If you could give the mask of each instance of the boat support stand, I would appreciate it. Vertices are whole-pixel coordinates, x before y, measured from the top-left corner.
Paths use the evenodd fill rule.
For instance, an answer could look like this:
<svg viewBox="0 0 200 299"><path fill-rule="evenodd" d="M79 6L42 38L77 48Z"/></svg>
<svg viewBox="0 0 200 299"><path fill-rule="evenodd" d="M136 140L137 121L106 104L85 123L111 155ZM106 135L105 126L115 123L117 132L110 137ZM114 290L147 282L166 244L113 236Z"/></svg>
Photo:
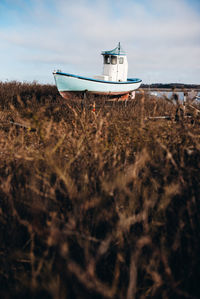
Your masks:
<svg viewBox="0 0 200 299"><path fill-rule="evenodd" d="M81 107L83 111L83 108L86 108L86 105L87 93L88 90L84 90L83 95L83 96L81 103Z"/></svg>

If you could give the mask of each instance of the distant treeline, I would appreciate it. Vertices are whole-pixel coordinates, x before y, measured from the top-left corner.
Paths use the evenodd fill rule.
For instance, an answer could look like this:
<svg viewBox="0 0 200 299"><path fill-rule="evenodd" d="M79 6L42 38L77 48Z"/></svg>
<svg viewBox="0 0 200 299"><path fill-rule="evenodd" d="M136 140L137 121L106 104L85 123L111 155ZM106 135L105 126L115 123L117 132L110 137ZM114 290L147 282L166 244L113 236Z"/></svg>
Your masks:
<svg viewBox="0 0 200 299"><path fill-rule="evenodd" d="M165 88L170 88L168 89L178 88L185 89L183 88L200 89L200 85L195 84L191 84L175 83L164 84L162 83L155 83L153 84L143 84L142 83L141 88L162 88L160 89Z"/></svg>

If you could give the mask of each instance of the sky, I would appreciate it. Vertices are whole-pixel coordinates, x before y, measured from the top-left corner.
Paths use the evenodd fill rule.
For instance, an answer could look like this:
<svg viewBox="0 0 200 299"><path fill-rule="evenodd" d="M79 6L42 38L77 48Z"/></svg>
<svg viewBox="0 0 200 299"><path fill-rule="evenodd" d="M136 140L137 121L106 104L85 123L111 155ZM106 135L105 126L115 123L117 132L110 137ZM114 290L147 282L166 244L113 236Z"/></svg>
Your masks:
<svg viewBox="0 0 200 299"><path fill-rule="evenodd" d="M9 81L13 80L29 82L48 83L54 84L52 72L58 69L68 73L86 76L102 75L103 63L101 51L114 49L119 41L127 54L129 66L128 77L142 79L144 83L187 83L200 84L200 0L63 0L0 0L0 81Z"/></svg>

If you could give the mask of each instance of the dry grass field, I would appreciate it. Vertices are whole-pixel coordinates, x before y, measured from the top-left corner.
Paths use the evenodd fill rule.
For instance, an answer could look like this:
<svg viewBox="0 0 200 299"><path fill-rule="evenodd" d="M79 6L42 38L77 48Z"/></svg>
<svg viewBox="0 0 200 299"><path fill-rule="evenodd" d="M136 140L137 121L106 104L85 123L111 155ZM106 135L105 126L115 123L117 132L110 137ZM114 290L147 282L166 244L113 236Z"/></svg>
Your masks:
<svg viewBox="0 0 200 299"><path fill-rule="evenodd" d="M193 107L188 100L185 113L181 104L177 101L151 97L148 93L138 94L133 102L126 105L118 103L97 108L95 114L89 106L85 108L64 102L54 86L13 82L0 83L0 298L50 298L55 299L88 298L128 298L200 298L200 290L200 127L199 106ZM170 116L169 120L148 118L161 115Z"/></svg>

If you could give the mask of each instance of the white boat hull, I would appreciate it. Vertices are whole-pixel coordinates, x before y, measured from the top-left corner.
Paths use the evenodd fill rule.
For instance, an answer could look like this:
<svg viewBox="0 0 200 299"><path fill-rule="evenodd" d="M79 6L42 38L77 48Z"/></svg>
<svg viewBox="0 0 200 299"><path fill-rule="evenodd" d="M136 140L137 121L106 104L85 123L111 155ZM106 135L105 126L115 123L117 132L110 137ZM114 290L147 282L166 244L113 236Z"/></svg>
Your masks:
<svg viewBox="0 0 200 299"><path fill-rule="evenodd" d="M116 96L126 95L139 88L142 82L142 80L134 78L135 79L127 79L127 81L119 82L111 81L107 81L89 78L74 75L66 73L58 72L58 71L53 73L58 90L63 97L67 99L74 94L78 95L79 94L87 92L99 95Z"/></svg>

